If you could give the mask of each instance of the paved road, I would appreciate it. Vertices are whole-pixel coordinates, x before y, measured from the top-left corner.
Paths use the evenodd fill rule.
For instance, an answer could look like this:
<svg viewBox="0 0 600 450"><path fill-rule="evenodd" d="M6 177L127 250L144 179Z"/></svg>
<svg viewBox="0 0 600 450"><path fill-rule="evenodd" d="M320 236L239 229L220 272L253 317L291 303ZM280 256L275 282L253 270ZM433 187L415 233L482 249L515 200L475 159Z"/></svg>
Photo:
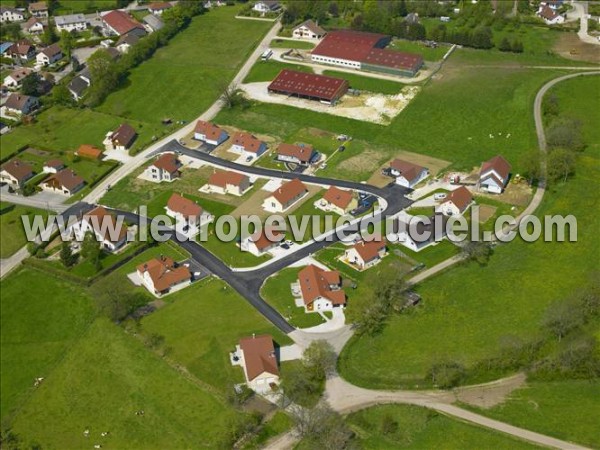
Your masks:
<svg viewBox="0 0 600 450"><path fill-rule="evenodd" d="M572 2L573 10L568 14L570 19L576 20L579 19L580 23L580 28L577 34L578 34L579 39L583 42L595 45L600 45L600 41L595 37L588 35L588 20L587 16L588 6L587 0L582 2Z"/></svg>
<svg viewBox="0 0 600 450"><path fill-rule="evenodd" d="M21 205L26 206L34 207L40 209L47 210L51 210L55 212L63 212L68 209L69 205L61 204L63 203L50 202L32 197L27 197L20 195L11 194L3 192L0 192L0 201L3 201Z"/></svg>

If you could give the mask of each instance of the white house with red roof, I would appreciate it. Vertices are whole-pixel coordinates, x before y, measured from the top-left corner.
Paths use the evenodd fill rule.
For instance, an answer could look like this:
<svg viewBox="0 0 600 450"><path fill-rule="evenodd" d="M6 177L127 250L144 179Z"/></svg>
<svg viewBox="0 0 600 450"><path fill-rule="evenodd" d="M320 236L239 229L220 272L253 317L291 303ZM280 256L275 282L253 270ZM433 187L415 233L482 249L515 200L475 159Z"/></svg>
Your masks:
<svg viewBox="0 0 600 450"><path fill-rule="evenodd" d="M263 202L262 206L265 211L274 213L283 212L287 210L303 197L308 191L305 185L298 179L294 179L284 183L278 188L268 197Z"/></svg>
<svg viewBox="0 0 600 450"><path fill-rule="evenodd" d="M327 34L325 30L312 20L309 19L305 21L293 28L292 32L292 36L297 39L320 39Z"/></svg>
<svg viewBox="0 0 600 450"><path fill-rule="evenodd" d="M345 249L344 258L349 264L355 265L359 270L364 270L373 266L380 262L387 253L387 247L384 239L374 239L367 241L361 241L357 243L352 247L346 250Z"/></svg>
<svg viewBox="0 0 600 450"><path fill-rule="evenodd" d="M473 202L473 197L470 191L464 186L462 186L451 192L439 206L438 211L447 216L458 216L463 214Z"/></svg>
<svg viewBox="0 0 600 450"><path fill-rule="evenodd" d="M281 143L277 149L277 158L279 161L303 165L307 165L314 161L316 153L313 147L307 144L301 144L297 145L293 144Z"/></svg>
<svg viewBox="0 0 600 450"><path fill-rule="evenodd" d="M40 187L44 190L65 195L70 196L83 188L85 184L84 179L78 175L71 169L64 169L51 175L40 184Z"/></svg>
<svg viewBox="0 0 600 450"><path fill-rule="evenodd" d="M181 174L179 170L182 164L174 153L164 153L145 169L144 174L144 179L159 183L164 181L171 182L179 178Z"/></svg>
<svg viewBox="0 0 600 450"><path fill-rule="evenodd" d="M557 11L550 6L546 4L540 4L537 14L539 17L543 19L546 24L550 25L561 24L565 22L565 17L557 12Z"/></svg>
<svg viewBox="0 0 600 450"><path fill-rule="evenodd" d="M251 235L242 239L240 243L240 247L242 251L247 251L256 256L261 256L278 247L285 237L285 233L279 233L272 229L262 228Z"/></svg>
<svg viewBox="0 0 600 450"><path fill-rule="evenodd" d="M133 33L142 36L146 34L144 26L132 18L127 12L120 10L113 10L100 17L103 23L106 34L120 36L129 33Z"/></svg>
<svg viewBox="0 0 600 450"><path fill-rule="evenodd" d="M0 182L6 183L13 186L20 187L24 186L26 181L33 177L34 174L32 166L16 158L1 166L0 173Z"/></svg>
<svg viewBox="0 0 600 450"><path fill-rule="evenodd" d="M210 213L206 211L199 205L193 201L182 196L174 193L169 199L165 208L167 215L175 219L175 227L176 231L189 237L196 235L202 226L211 222L214 218Z"/></svg>
<svg viewBox="0 0 600 450"><path fill-rule="evenodd" d="M357 199L352 190L345 190L338 188L335 186L331 186L325 193L322 198L317 200L314 204L317 208L328 212L330 211L342 215L347 214L358 206Z"/></svg>
<svg viewBox="0 0 600 450"><path fill-rule="evenodd" d="M93 233L101 244L102 248L108 251L112 252L117 250L124 246L127 241L128 229L122 217L116 217L102 206L99 206L84 214L79 221L70 227L70 234L78 241L82 242L85 236L88 232Z"/></svg>
<svg viewBox="0 0 600 450"><path fill-rule="evenodd" d="M429 170L426 168L410 162L399 159L394 159L390 164L390 172L392 176L396 177L396 184L406 187L412 188L420 182L429 176Z"/></svg>
<svg viewBox="0 0 600 450"><path fill-rule="evenodd" d="M211 145L219 145L225 141L229 137L226 131L214 124L210 122L199 120L196 124L194 131L194 139L204 142Z"/></svg>
<svg viewBox="0 0 600 450"><path fill-rule="evenodd" d="M483 163L480 170L479 179L479 189L491 193L498 194L502 193L508 182L510 175L511 166L502 156L498 155Z"/></svg>
<svg viewBox="0 0 600 450"><path fill-rule="evenodd" d="M241 173L230 171L215 171L209 178L206 188L208 192L221 194L224 195L228 194L240 196L247 192L251 187L251 185L249 177Z"/></svg>
<svg viewBox="0 0 600 450"><path fill-rule="evenodd" d="M341 287L341 278L339 272L326 270L320 268L312 264L300 270L298 277L298 284L300 288L301 297L306 312L329 311L339 307L343 308L346 304L346 296L344 291Z"/></svg>
<svg viewBox="0 0 600 450"><path fill-rule="evenodd" d="M255 335L241 339L235 350L231 355L232 364L241 366L244 371L244 376L248 387L259 394L266 394L276 390L279 380L279 368L273 340L270 335Z"/></svg>
<svg viewBox="0 0 600 450"><path fill-rule="evenodd" d="M154 295L159 296L181 289L189 285L192 281L192 274L187 266L176 263L172 258L162 255L137 266L136 271L139 278L144 286Z"/></svg>
<svg viewBox="0 0 600 450"><path fill-rule="evenodd" d="M267 144L249 133L239 132L233 136L233 140L231 148L231 152L243 155L248 157L259 158L267 149Z"/></svg>

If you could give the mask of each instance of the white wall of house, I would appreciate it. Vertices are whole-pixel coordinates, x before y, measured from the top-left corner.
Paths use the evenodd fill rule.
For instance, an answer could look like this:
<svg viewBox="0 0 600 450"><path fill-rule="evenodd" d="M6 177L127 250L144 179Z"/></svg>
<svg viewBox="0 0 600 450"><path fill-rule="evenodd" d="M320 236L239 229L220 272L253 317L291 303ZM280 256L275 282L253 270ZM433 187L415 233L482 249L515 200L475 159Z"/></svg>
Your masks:
<svg viewBox="0 0 600 450"><path fill-rule="evenodd" d="M202 141L207 143L211 145L219 145L224 142L227 138L227 133L223 130L220 136L219 136L217 140L209 139L208 139L206 135L201 133L197 132L194 133L194 139Z"/></svg>
<svg viewBox="0 0 600 450"><path fill-rule="evenodd" d="M82 241L84 238L86 233L93 232L101 244L104 249L111 252L116 250L120 248L125 244L127 240L127 236L125 236L119 241L114 243L107 239L104 239L102 235L96 231L90 222L85 218L79 222L75 223L70 230L70 234L74 236L78 241ZM107 232L109 238L111 233Z"/></svg>
<svg viewBox="0 0 600 450"><path fill-rule="evenodd" d="M17 186L19 185L19 181L5 170L0 171L0 182L3 182L12 185Z"/></svg>
<svg viewBox="0 0 600 450"><path fill-rule="evenodd" d="M320 55L312 54L311 57L312 61L316 63L326 64L339 66L348 68L361 69L361 63L357 61L347 60L339 58L328 57Z"/></svg>
<svg viewBox="0 0 600 450"><path fill-rule="evenodd" d="M493 177L482 177L479 188L481 190L496 194L501 194L503 190L504 186L503 185L499 185Z"/></svg>
<svg viewBox="0 0 600 450"><path fill-rule="evenodd" d="M87 23L86 21L80 21L82 22L77 22L60 25L55 26L59 32L63 30L65 30L69 32L74 31L83 31L87 29L88 28Z"/></svg>
<svg viewBox="0 0 600 450"><path fill-rule="evenodd" d="M403 175L397 175L395 183L399 185L405 187L412 188L418 184L420 182L429 176L429 172L426 170L422 170L419 174L415 179L411 180L406 179ZM391 171L394 172L396 171Z"/></svg>
<svg viewBox="0 0 600 450"><path fill-rule="evenodd" d="M167 171L153 165L146 167L144 172L144 176L147 180L159 183L163 181L171 182L177 179L177 176L173 175Z"/></svg>
<svg viewBox="0 0 600 450"><path fill-rule="evenodd" d="M24 15L21 13L17 11L13 10L5 10L0 17L0 21L1 23L10 22L19 22L24 20Z"/></svg>
<svg viewBox="0 0 600 450"><path fill-rule="evenodd" d="M317 39L321 37L313 32L308 27L304 26L302 26L295 28L293 32L293 36L294 38L303 39Z"/></svg>

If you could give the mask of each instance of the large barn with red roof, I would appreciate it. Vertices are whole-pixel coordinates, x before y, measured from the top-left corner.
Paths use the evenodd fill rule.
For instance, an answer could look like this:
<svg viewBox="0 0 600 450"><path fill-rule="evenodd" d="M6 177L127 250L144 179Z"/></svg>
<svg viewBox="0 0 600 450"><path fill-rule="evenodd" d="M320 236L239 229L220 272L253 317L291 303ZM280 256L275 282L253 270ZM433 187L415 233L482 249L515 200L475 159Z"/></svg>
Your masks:
<svg viewBox="0 0 600 450"><path fill-rule="evenodd" d="M316 63L327 64L353 69L387 73L414 77L423 65L423 59L421 55L392 50L384 48L391 42L391 37L383 34L361 32L350 30L330 31L316 48L311 52L311 60Z"/></svg>
<svg viewBox="0 0 600 450"><path fill-rule="evenodd" d="M329 104L334 104L348 91L349 85L348 81L340 78L313 74L287 69L283 69L268 87L269 93L274 93L320 101Z"/></svg>

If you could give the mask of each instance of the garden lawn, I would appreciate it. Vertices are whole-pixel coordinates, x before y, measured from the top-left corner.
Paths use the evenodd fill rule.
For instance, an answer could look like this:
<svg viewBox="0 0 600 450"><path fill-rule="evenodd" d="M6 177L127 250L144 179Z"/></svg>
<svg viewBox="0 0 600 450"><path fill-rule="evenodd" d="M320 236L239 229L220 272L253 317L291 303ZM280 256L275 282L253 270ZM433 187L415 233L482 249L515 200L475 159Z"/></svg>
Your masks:
<svg viewBox="0 0 600 450"><path fill-rule="evenodd" d="M272 48L298 49L307 50L312 50L316 45L312 42L299 40L279 39L275 39L271 41L270 46Z"/></svg>
<svg viewBox="0 0 600 450"><path fill-rule="evenodd" d="M49 150L58 153L54 156L60 157L63 152L72 152L77 150L81 144L91 144L103 150L102 142L107 132L115 129L124 122L124 118L87 109L76 109L54 106L39 114L35 123L16 127L12 132L2 136L0 140L1 146L0 157L4 158L14 153L20 148L27 145L44 150ZM139 121L127 120L129 124L135 128L139 135L131 148L135 152L149 143L153 135L157 133L158 128L149 125Z"/></svg>
<svg viewBox="0 0 600 450"><path fill-rule="evenodd" d="M190 448L198 445L208 447L230 447L229 439L232 420L239 416L226 402L188 379L147 349L136 339L105 319L98 319L53 372L45 380L15 418L12 429L29 446L35 443L44 448L85 448L98 444L104 447L125 448ZM83 433L88 428L91 436L85 437ZM109 432L108 436L102 437L101 432ZM136 415L136 411L144 411L143 415Z"/></svg>
<svg viewBox="0 0 600 450"><path fill-rule="evenodd" d="M322 72L325 75L344 79L348 81L351 89L355 89L363 91L368 91L374 93L379 93L389 95L397 95L405 85L395 81L373 78L366 76L356 75L344 72L340 72L333 70L326 70Z"/></svg>
<svg viewBox="0 0 600 450"><path fill-rule="evenodd" d="M564 380L566 381L544 382L536 381L527 386L512 393L507 401L490 409L478 410L479 413L507 423L561 439L596 448L600 447L600 435L598 431L597 419L600 415L600 385L599 381L577 380Z"/></svg>
<svg viewBox="0 0 600 450"><path fill-rule="evenodd" d="M188 28L182 31L169 42L167 46L160 49L150 59L131 71L126 86L112 93L97 110L158 125L163 118L191 121L208 108L220 95L241 65L260 41L263 36L273 24L269 22L234 19L240 7L213 8L205 14L194 18Z"/></svg>
<svg viewBox="0 0 600 450"><path fill-rule="evenodd" d="M307 328L319 325L325 322L318 312L305 313L304 308L296 306L291 291L290 285L298 280L298 272L302 269L300 268L288 268L267 279L261 290L261 296L283 316L292 326L300 328Z"/></svg>
<svg viewBox="0 0 600 450"><path fill-rule="evenodd" d="M264 61L260 60L255 63L246 77L243 81L245 83L262 82L271 81L278 75L281 70L286 69L310 73L313 73L312 67L299 64L290 64L272 60Z"/></svg>
<svg viewBox="0 0 600 450"><path fill-rule="evenodd" d="M355 433L362 447L369 449L402 448L425 449L438 448L459 450L473 448L488 448L512 450L517 449L534 449L539 447L522 441L514 439L501 433L482 428L450 418L431 410L415 406L401 405L383 405L369 408L352 414L346 417L346 422Z"/></svg>
<svg viewBox="0 0 600 450"><path fill-rule="evenodd" d="M551 303L567 297L574 291L587 284L599 265L600 246L597 239L600 220L596 212L599 202L597 193L589 187L595 185L600 177L600 150L595 141L577 160L577 174L565 184L559 184L547 191L541 206L535 214L539 217L550 214L573 215L577 218L577 242L542 242L527 243L518 239L506 245L497 246L488 264L484 268L474 263L463 264L425 282L418 289L423 299L422 305L411 314L391 317L385 329L378 336L353 339L342 354L340 368L343 376L358 385L381 388L391 388L424 383L423 379L432 364L441 360L455 360L468 367L479 361L496 353L500 338L509 334L525 338L538 331L545 308ZM597 137L600 112L595 106L595 97L589 94L589 87L600 92L599 77L593 77L593 82L582 78L565 82L559 101L568 94L580 100L578 113L587 115L582 131L587 139ZM575 105L574 101L562 103L565 115ZM368 371L362 356L369 351Z"/></svg>
<svg viewBox="0 0 600 450"><path fill-rule="evenodd" d="M23 226L22 217L27 216L31 220L38 215L44 217L44 223L48 215L47 211L34 208L29 206L15 205L3 202L0 209L4 210L0 217L0 258L6 258L10 256L27 244L27 240Z"/></svg>
<svg viewBox="0 0 600 450"><path fill-rule="evenodd" d="M266 423L257 436L254 437L242 447L245 450L264 448L265 443L276 436L288 431L292 428L293 424L292 418L284 412L280 410L275 413L270 420Z"/></svg>
<svg viewBox="0 0 600 450"><path fill-rule="evenodd" d="M53 11L53 15L62 15L80 13L92 13L99 11L115 9L117 4L116 0L61 0L59 4L58 8Z"/></svg>
<svg viewBox="0 0 600 450"><path fill-rule="evenodd" d="M446 53L447 53L451 46L447 44L441 44L436 48L427 47L424 43L402 39L393 39L388 48L403 52L413 53L421 55L425 61L436 61L441 60Z"/></svg>
<svg viewBox="0 0 600 450"><path fill-rule="evenodd" d="M0 285L2 295L0 325L1 347L0 357L1 407L1 416L3 427L9 423L10 417L24 405L30 397L36 393L33 387L34 379L40 377L49 378L56 365L89 325L93 315L91 300L82 289L38 271L30 269L23 269L3 279Z"/></svg>
<svg viewBox="0 0 600 450"><path fill-rule="evenodd" d="M141 321L143 332L147 334L154 333L165 337L165 346L171 349L170 357L182 364L195 376L207 384L224 393L230 393L234 384L244 381L242 368L232 366L229 359L229 353L233 351L240 338L260 334L271 334L278 345L287 345L292 341L272 325L235 291L221 280L210 278L201 281L185 289L168 296L169 304Z"/></svg>

